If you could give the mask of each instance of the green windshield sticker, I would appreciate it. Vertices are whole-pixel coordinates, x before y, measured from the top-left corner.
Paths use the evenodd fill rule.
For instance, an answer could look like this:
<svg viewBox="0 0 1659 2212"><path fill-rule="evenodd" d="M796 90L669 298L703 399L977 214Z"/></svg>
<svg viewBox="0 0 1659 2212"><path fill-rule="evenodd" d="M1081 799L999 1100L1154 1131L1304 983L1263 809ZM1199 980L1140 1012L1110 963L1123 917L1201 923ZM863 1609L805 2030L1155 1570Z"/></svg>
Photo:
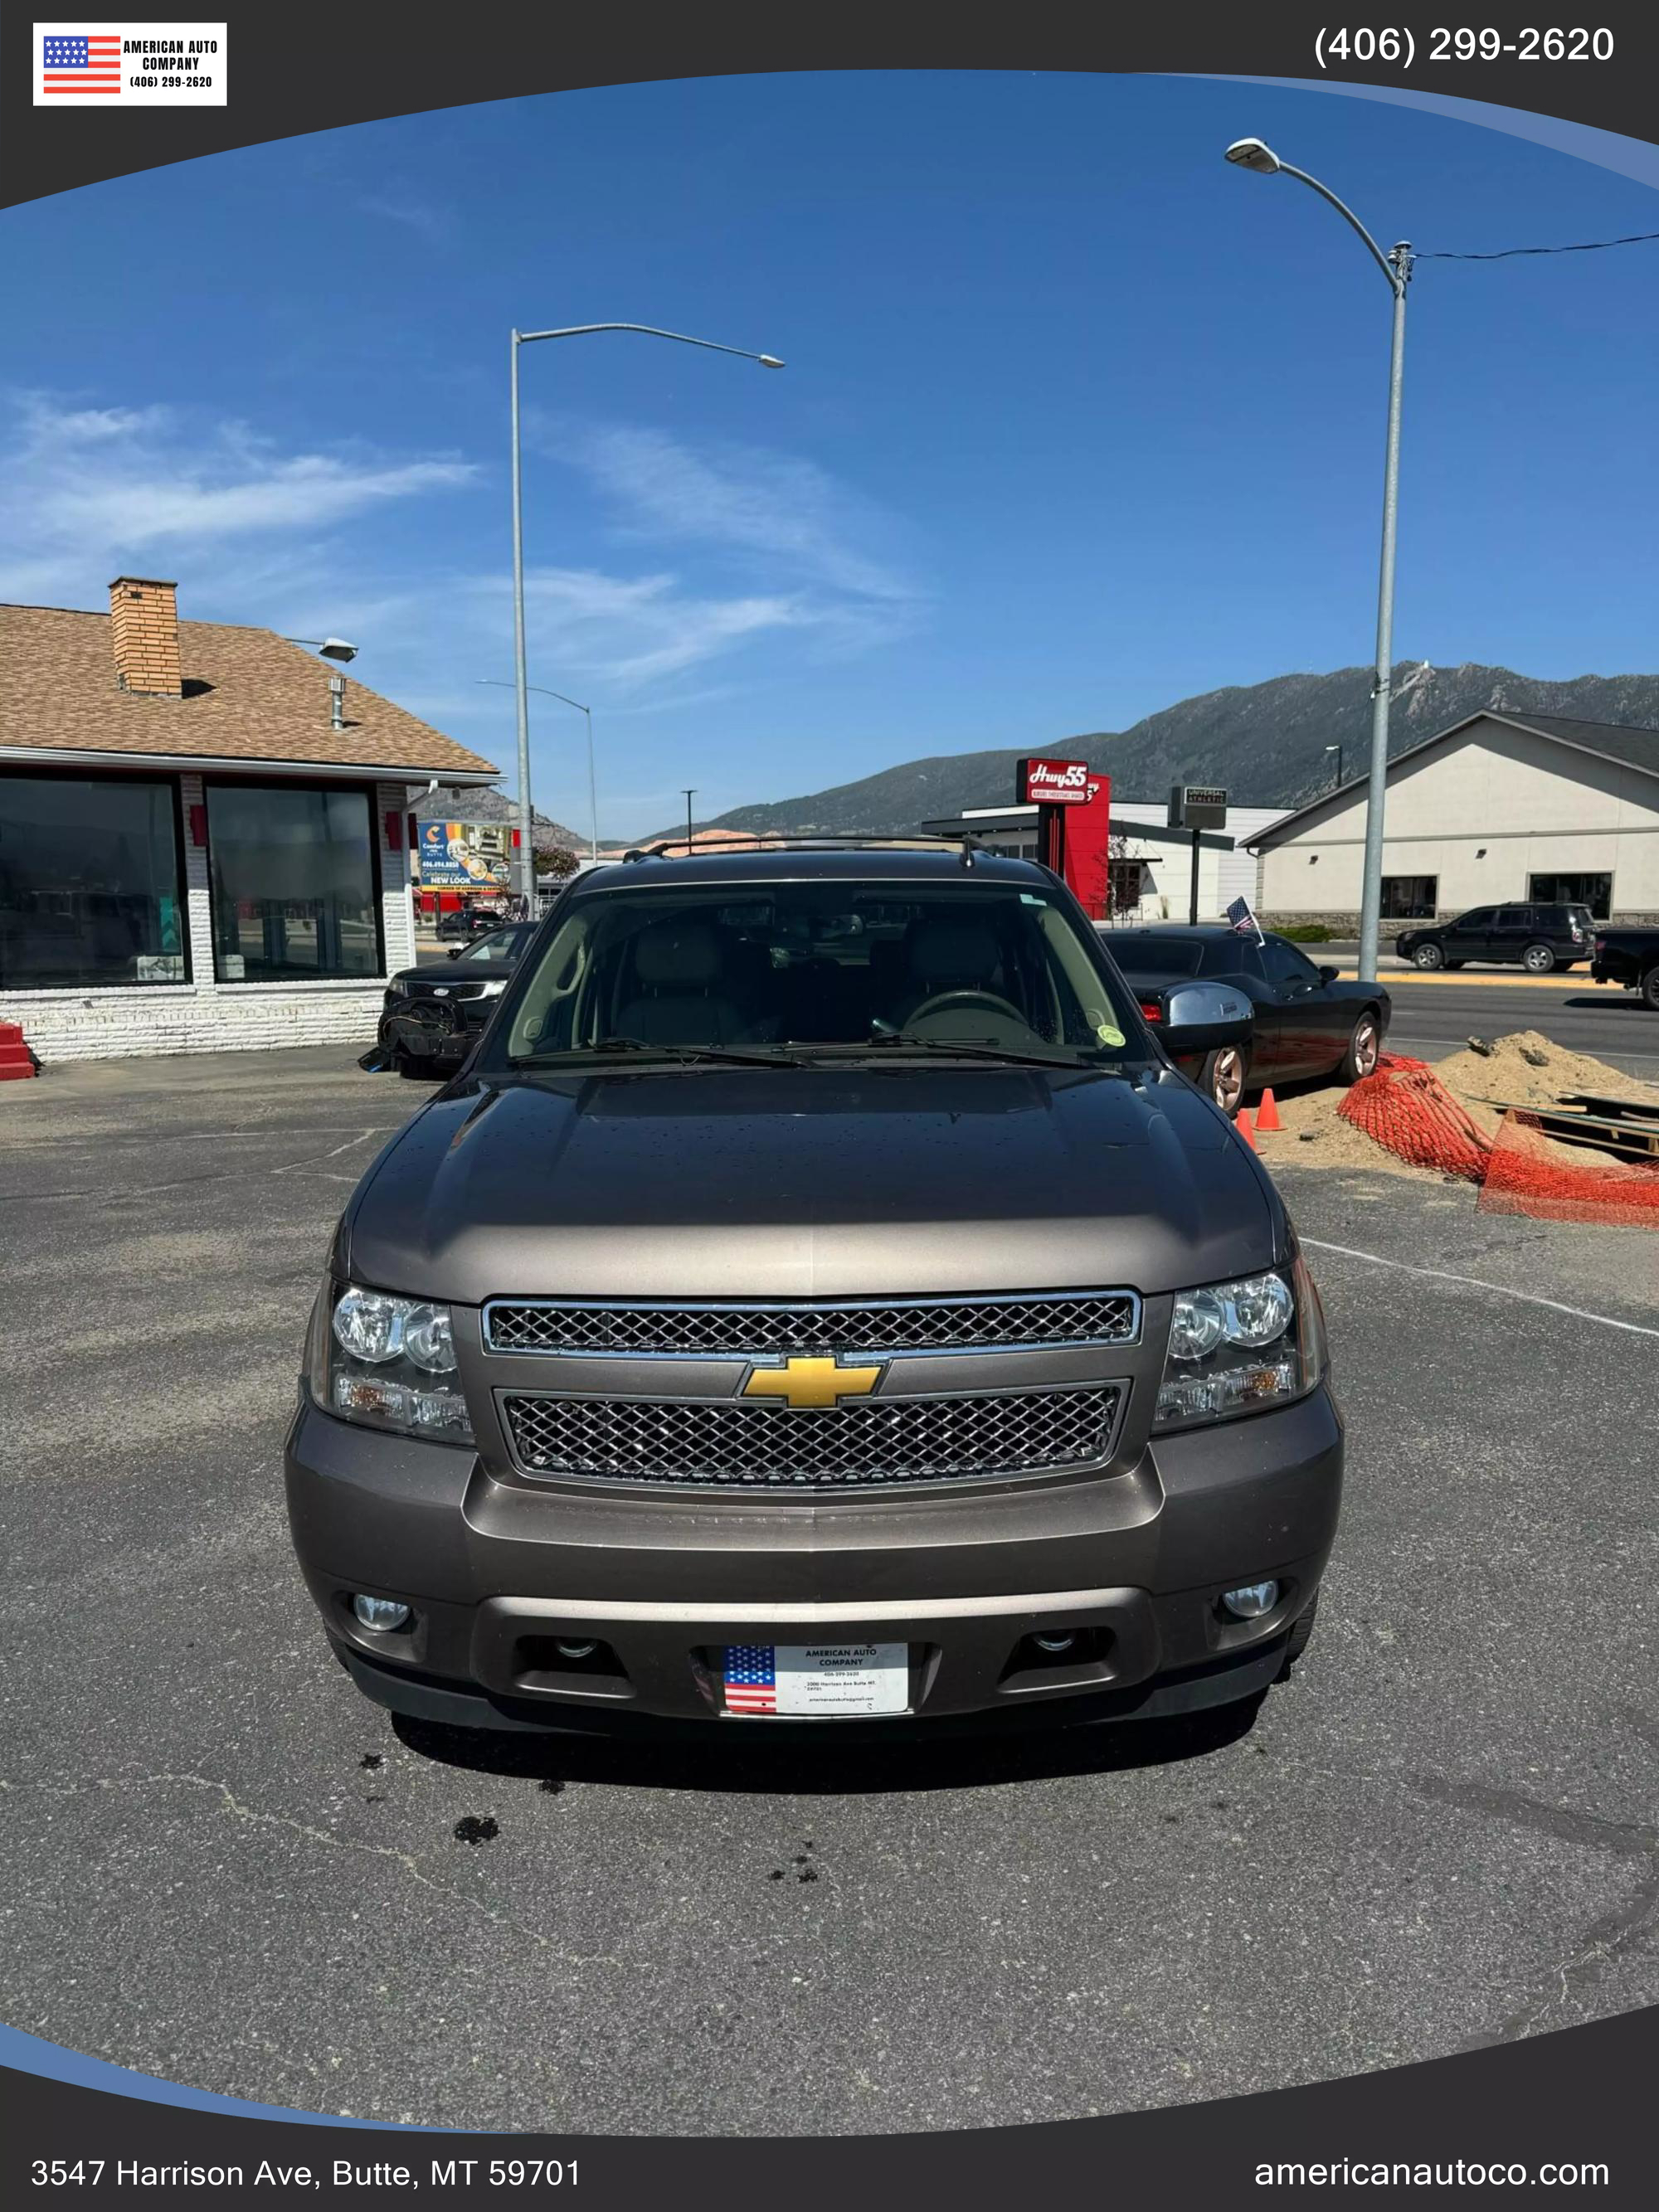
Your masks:
<svg viewBox="0 0 1659 2212"><path fill-rule="evenodd" d="M1096 1025L1096 1035L1102 1043L1114 1047L1122 1047L1126 1042L1125 1034L1109 1021L1102 1021Z"/></svg>

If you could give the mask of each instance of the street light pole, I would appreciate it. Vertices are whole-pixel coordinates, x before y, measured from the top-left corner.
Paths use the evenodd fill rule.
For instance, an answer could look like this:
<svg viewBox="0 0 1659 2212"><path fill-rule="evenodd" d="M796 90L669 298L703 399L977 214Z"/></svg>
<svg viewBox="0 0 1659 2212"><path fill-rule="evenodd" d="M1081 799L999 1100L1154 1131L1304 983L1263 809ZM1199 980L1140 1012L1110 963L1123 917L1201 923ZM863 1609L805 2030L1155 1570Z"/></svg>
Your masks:
<svg viewBox="0 0 1659 2212"><path fill-rule="evenodd" d="M590 828L591 858L598 861L597 805L593 739L591 708L547 687L531 684L525 689L558 700L584 714L586 723L587 758L590 793ZM502 688L517 688L496 679L477 679L480 684Z"/></svg>
<svg viewBox="0 0 1659 2212"><path fill-rule="evenodd" d="M522 887L527 916L534 914L535 886L530 776L522 527L522 481L519 368L520 348L526 343L605 332L624 332L645 335L742 357L774 369L786 365L778 358L663 329L629 322L609 322L527 332L510 332L510 392L515 683L517 696L518 805ZM594 793L590 745L590 796Z"/></svg>
<svg viewBox="0 0 1659 2212"><path fill-rule="evenodd" d="M1389 286L1393 301L1389 406L1370 763L1362 883L1358 974L1363 981L1376 981L1390 702L1400 444L1407 292L1412 272L1412 250L1408 242L1397 243L1386 256L1353 212L1319 180L1277 156L1261 140L1246 137L1224 149L1227 161L1263 174L1283 173L1301 181L1334 207L1360 237Z"/></svg>

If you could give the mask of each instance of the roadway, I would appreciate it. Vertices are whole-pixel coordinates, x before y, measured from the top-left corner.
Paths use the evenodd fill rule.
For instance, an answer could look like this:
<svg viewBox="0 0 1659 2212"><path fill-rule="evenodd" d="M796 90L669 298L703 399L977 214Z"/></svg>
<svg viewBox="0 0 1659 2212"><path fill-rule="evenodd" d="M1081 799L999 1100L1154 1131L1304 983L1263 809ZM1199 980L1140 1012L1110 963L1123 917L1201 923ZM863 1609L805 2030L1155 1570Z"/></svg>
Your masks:
<svg viewBox="0 0 1659 2212"><path fill-rule="evenodd" d="M1430 978L1398 969L1382 975L1395 1006L1388 1043L1400 1052L1433 1061L1459 1048L1471 1034L1490 1038L1525 1028L1540 1030L1565 1048L1595 1056L1638 1078L1659 1083L1659 1018L1632 994L1571 976L1537 980L1499 974Z"/></svg>

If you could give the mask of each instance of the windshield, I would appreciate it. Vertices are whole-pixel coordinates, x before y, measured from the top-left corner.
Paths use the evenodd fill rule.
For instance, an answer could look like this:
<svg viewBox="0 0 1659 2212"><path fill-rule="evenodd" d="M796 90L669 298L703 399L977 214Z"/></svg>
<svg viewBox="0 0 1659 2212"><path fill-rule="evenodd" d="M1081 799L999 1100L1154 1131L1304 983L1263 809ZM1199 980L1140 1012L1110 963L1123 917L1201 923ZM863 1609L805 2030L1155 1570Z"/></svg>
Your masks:
<svg viewBox="0 0 1659 2212"><path fill-rule="evenodd" d="M528 972L522 969L510 1014L485 1049L483 1065L520 1065L633 1045L663 1051L799 1057L849 1050L991 1052L1075 1066L1097 1066L1148 1056L1132 1004L1063 905L1018 884L943 885L812 880L777 884L606 891L574 900Z"/></svg>
<svg viewBox="0 0 1659 2212"><path fill-rule="evenodd" d="M478 939L459 956L461 962L476 961L513 963L518 958L531 932L526 927L495 931Z"/></svg>

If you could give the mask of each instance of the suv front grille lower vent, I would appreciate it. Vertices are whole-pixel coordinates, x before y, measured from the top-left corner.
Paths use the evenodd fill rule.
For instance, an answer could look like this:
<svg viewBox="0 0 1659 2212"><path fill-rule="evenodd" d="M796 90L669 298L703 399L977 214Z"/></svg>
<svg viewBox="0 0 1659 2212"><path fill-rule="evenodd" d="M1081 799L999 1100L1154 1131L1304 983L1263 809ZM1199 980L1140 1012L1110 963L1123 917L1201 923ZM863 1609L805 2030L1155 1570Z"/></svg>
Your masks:
<svg viewBox="0 0 1659 2212"><path fill-rule="evenodd" d="M1139 1333L1139 1300L1128 1291L1054 1295L856 1302L672 1304L502 1299L487 1304L484 1315L485 1346L496 1353L554 1352L757 1357L772 1354L859 1353L1133 1343Z"/></svg>
<svg viewBox="0 0 1659 2212"><path fill-rule="evenodd" d="M519 1463L528 1473L641 1483L781 1489L847 1489L1022 1475L1092 1464L1108 1456L1121 1393L1114 1386L967 1396L902 1398L811 1412L722 1401L662 1401L506 1394L501 1404Z"/></svg>

